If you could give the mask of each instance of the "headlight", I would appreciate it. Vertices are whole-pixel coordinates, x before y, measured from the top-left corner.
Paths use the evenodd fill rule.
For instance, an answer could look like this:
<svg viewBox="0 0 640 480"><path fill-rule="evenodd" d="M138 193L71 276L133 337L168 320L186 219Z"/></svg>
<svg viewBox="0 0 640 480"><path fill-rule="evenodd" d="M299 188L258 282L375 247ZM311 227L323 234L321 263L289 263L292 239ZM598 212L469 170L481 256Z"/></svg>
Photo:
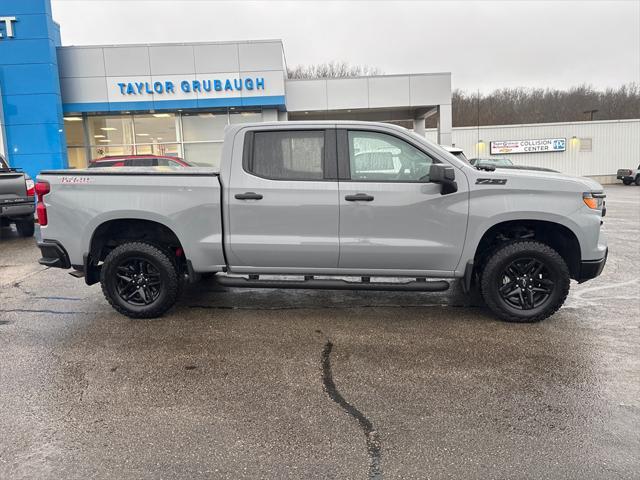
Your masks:
<svg viewBox="0 0 640 480"><path fill-rule="evenodd" d="M603 192L584 192L583 195L583 201L586 206L592 209L601 210L603 207L606 196Z"/></svg>

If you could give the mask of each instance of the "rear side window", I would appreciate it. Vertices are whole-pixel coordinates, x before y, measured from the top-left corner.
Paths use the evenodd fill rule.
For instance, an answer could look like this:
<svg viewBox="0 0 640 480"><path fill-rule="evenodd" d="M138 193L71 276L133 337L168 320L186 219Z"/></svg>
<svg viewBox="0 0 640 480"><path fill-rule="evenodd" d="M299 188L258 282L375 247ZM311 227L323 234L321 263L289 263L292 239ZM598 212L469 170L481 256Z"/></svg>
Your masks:
<svg viewBox="0 0 640 480"><path fill-rule="evenodd" d="M90 163L88 167L91 168L101 168L106 167L123 166L124 162L123 160L115 161L116 160L112 161L95 161Z"/></svg>
<svg viewBox="0 0 640 480"><path fill-rule="evenodd" d="M281 180L323 180L323 165L325 150L325 130L310 130L308 131L280 131L254 132L252 153L246 166L248 171L258 176L270 179Z"/></svg>
<svg viewBox="0 0 640 480"><path fill-rule="evenodd" d="M140 159L131 159L126 161L126 166L139 167L145 167L154 166L156 159L152 158L142 158Z"/></svg>
<svg viewBox="0 0 640 480"><path fill-rule="evenodd" d="M171 159L163 158L157 158L157 166L178 167L184 167L184 165L178 162Z"/></svg>

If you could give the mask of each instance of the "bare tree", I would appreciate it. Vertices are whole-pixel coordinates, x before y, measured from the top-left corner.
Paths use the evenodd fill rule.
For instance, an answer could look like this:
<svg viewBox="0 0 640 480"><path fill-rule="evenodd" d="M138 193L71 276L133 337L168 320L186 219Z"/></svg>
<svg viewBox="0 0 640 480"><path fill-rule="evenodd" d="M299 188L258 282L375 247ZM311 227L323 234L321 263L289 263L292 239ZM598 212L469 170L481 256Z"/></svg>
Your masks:
<svg viewBox="0 0 640 480"><path fill-rule="evenodd" d="M346 78L362 76L371 76L383 73L379 68L365 65L352 65L343 61L332 61L332 62L310 65L300 65L287 69L288 78L293 79L309 79L332 78Z"/></svg>
<svg viewBox="0 0 640 480"><path fill-rule="evenodd" d="M499 89L484 95L457 90L452 93L453 122L454 126L491 125L529 123L541 123L579 121L586 121L590 119L590 111L595 110L593 120L606 120L640 118L640 84L631 83L617 88L598 90L586 85L574 87L567 90L522 88L511 88ZM430 119L432 123L436 119Z"/></svg>

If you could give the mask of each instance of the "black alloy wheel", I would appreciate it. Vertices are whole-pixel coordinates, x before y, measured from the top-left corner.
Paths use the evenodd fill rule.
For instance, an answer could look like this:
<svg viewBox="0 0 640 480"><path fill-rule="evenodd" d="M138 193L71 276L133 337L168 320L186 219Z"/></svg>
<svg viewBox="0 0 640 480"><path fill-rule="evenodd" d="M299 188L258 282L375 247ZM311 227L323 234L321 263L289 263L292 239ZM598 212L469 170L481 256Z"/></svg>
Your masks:
<svg viewBox="0 0 640 480"><path fill-rule="evenodd" d="M133 257L125 258L116 268L116 290L121 299L125 302L135 306L143 306L152 304L159 296L163 287L163 283L161 277L158 267L151 261L143 258Z"/></svg>
<svg viewBox="0 0 640 480"><path fill-rule="evenodd" d="M512 307L521 310L530 310L542 306L550 297L555 286L555 282L550 271L546 266L544 262L534 258L520 258L510 263L503 271L498 290L501 300Z"/></svg>
<svg viewBox="0 0 640 480"><path fill-rule="evenodd" d="M558 252L545 243L535 240L514 240L497 247L489 256L480 273L480 286L483 299L494 314L505 321L514 322L534 322L542 320L552 315L562 306L569 292L570 274L567 264Z"/></svg>
<svg viewBox="0 0 640 480"><path fill-rule="evenodd" d="M174 305L181 292L181 283L177 263L170 255L170 249L144 242L129 242L120 245L113 249L106 257L100 271L100 280L105 297L114 309L124 315L134 318L153 318L161 316Z"/></svg>

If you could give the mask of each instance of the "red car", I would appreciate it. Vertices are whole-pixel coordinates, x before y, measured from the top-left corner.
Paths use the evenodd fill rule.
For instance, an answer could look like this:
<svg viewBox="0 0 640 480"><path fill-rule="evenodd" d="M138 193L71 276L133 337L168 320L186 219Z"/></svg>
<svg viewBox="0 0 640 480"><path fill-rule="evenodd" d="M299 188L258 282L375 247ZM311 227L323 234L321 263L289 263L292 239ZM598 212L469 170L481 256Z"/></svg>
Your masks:
<svg viewBox="0 0 640 480"><path fill-rule="evenodd" d="M179 157L156 155L123 155L121 156L108 156L92 160L89 164L88 168L109 167L139 167L158 166L181 167L191 167L192 165Z"/></svg>

